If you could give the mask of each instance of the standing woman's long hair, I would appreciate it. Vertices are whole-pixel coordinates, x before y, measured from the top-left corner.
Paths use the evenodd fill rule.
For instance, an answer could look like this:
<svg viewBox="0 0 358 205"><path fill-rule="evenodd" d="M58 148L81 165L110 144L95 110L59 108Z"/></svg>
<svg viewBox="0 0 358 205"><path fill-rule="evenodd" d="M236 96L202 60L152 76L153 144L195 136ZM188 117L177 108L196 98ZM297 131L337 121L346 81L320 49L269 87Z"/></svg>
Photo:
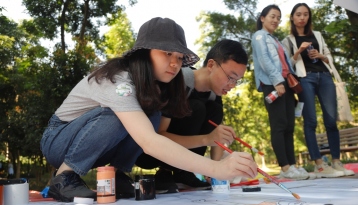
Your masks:
<svg viewBox="0 0 358 205"><path fill-rule="evenodd" d="M309 13L309 17L307 23L304 28L304 34L307 36L313 35L312 28L312 15L311 11L309 7L306 3L297 3L293 8L290 15L290 19L291 29L290 31L292 35L297 36L298 36L298 33L295 25L294 24L293 20L293 16L296 11L299 8L297 7L303 6L307 8Z"/></svg>
<svg viewBox="0 0 358 205"><path fill-rule="evenodd" d="M183 117L189 115L191 112L187 101L187 97L183 75L181 69L179 72L174 78L174 79L167 83L157 81L154 77L153 67L151 61L149 49L139 49L128 56L115 58L111 59L104 64L97 67L90 75L88 80L94 77L97 83L100 83L101 79L105 78L109 80L113 83L115 83L115 75L122 71L127 71L136 89L136 97L144 112L149 116L155 112L161 110L170 114L174 117Z"/></svg>
<svg viewBox="0 0 358 205"><path fill-rule="evenodd" d="M256 27L257 30L261 30L263 27L261 20L261 17L266 17L268 13L269 13L271 9L275 9L279 11L281 14L281 11L280 9L277 5L273 4L272 4L267 6L262 10L263 11L259 14L261 15L257 18Z"/></svg>

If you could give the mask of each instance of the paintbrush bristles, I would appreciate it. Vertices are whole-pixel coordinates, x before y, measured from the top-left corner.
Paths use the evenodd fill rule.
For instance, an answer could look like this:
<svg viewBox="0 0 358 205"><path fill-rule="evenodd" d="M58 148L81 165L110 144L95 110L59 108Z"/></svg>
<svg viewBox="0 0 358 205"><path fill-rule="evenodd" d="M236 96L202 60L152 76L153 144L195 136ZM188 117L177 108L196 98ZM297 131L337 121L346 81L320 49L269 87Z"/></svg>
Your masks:
<svg viewBox="0 0 358 205"><path fill-rule="evenodd" d="M298 194L294 193L291 194L297 199L300 200L300 196Z"/></svg>

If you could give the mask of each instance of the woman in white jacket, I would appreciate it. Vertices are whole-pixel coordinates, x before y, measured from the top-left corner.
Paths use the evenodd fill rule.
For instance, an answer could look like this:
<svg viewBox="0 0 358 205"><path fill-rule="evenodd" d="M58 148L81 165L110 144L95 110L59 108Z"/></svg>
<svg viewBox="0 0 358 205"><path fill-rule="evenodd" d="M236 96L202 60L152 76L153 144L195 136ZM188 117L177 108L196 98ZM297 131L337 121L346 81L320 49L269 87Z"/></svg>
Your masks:
<svg viewBox="0 0 358 205"><path fill-rule="evenodd" d="M303 3L298 3L292 9L290 18L291 28L291 34L283 40L283 43L290 54L291 58L291 62L294 66L296 70L296 74L301 78L301 83L303 90L299 95L299 100L304 103L303 109L304 129L305 137L311 160L315 160L315 173L319 178L324 177L337 177L354 174L353 171L345 169L340 161L340 146L339 133L336 122L337 116L337 107L335 86L331 75L332 71L330 66L333 66L333 59L329 50L320 32L312 30L311 17L311 11L307 4ZM315 103L315 96L318 97L323 113L323 119L327 134L330 149L332 157L332 167L322 161L317 143L315 131L316 131L317 121ZM307 50L311 47L311 50Z"/></svg>

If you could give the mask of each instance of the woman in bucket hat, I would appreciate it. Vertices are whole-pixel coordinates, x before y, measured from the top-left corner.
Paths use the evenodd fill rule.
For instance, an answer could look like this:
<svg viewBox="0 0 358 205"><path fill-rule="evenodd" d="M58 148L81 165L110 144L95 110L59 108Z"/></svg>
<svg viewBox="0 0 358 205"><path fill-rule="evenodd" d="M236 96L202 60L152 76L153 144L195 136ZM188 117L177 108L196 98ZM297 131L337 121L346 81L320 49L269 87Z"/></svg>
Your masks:
<svg viewBox="0 0 358 205"><path fill-rule="evenodd" d="M221 179L228 179L240 175L251 177L256 177L256 164L248 153L235 153L221 161L214 161L195 154L163 136L156 133L157 132L162 111L178 117L190 115L190 110L186 101L185 89L181 67L193 65L199 60L198 56L187 48L183 29L171 19L153 18L141 26L134 47L121 57L112 59L101 65L77 84L51 118L41 140L41 149L47 161L57 169L50 183L49 196L60 201L73 201L74 197L96 198L96 193L89 189L80 177L86 174L90 169L109 164L119 170L116 174L116 184L121 183L117 179L125 179L123 172L130 172L138 156L144 152L173 166L190 171ZM117 198L128 196L117 192ZM132 185L125 194L133 193Z"/></svg>

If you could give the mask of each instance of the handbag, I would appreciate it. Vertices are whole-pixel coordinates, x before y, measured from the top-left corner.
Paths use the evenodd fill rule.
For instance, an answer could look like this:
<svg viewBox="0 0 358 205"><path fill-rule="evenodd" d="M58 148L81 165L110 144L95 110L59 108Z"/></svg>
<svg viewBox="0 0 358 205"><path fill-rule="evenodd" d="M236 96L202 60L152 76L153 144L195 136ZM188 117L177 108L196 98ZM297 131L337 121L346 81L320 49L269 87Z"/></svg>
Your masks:
<svg viewBox="0 0 358 205"><path fill-rule="evenodd" d="M298 77L291 73L288 73L287 76L287 81L290 88L297 94L302 92L302 90L303 90L301 85L298 79Z"/></svg>
<svg viewBox="0 0 358 205"><path fill-rule="evenodd" d="M336 69L333 65L330 65L331 69L332 69L335 81L334 83L336 87L337 105L337 121L345 121L352 122L354 119L351 112L348 96L346 92L346 83L344 82L342 82L341 78Z"/></svg>

